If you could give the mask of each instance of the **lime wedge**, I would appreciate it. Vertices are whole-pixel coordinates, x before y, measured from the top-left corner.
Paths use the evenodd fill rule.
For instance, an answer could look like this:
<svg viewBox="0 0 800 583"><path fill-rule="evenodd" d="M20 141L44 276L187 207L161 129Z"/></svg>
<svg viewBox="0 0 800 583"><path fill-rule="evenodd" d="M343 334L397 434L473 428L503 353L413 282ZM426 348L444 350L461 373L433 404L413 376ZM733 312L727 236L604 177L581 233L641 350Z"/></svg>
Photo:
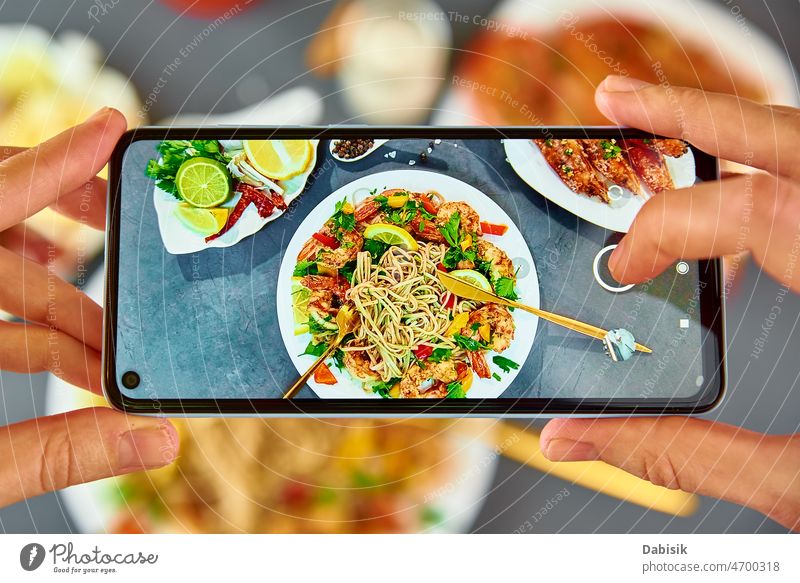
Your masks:
<svg viewBox="0 0 800 583"><path fill-rule="evenodd" d="M450 275L465 282L473 285L489 293L493 293L493 289L490 283L484 275L472 269L463 269L459 270L455 270L448 273Z"/></svg>
<svg viewBox="0 0 800 583"><path fill-rule="evenodd" d="M295 325L294 334L299 335L309 332L308 321L309 317L308 306L311 294L311 290L298 283L292 283L292 304L294 321Z"/></svg>
<svg viewBox="0 0 800 583"><path fill-rule="evenodd" d="M364 232L363 236L368 239L376 240L391 245L396 245L408 251L414 251L418 249L418 245L415 239L405 230L395 225L380 223L368 225Z"/></svg>
<svg viewBox="0 0 800 583"><path fill-rule="evenodd" d="M213 212L220 209L208 209L198 208L185 204L180 204L175 207L174 212L175 216L185 227L198 234L204 236L208 236L218 232L225 223L217 213ZM227 217L227 212L224 216Z"/></svg>
<svg viewBox="0 0 800 583"><path fill-rule="evenodd" d="M230 174L224 164L210 158L196 157L183 162L176 175L175 181L179 194L186 202L195 207L202 208L208 208L218 206L227 200L231 192Z"/></svg>

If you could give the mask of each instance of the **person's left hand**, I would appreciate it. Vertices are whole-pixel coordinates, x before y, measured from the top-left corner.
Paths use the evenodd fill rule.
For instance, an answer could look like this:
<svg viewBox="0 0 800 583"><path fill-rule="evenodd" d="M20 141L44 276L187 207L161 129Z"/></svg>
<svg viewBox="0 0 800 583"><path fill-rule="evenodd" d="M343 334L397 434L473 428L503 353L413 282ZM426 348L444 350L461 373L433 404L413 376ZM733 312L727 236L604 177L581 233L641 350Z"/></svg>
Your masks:
<svg viewBox="0 0 800 583"><path fill-rule="evenodd" d="M22 323L0 321L0 369L22 373L49 371L70 383L100 394L101 384L102 308L73 286L53 275L55 248L45 257L40 236L27 240L28 231L21 224L25 218L49 206L66 215L102 230L105 223L105 181L95 176L106 163L118 139L127 127L122 114L106 107L81 124L36 147L28 149L0 148L0 228L7 236L0 239L13 249L0 246L0 308L22 319ZM0 430L0 506L68 486L120 474L167 465L177 457L178 439L174 427L166 420L127 416L109 408L97 407L16 423ZM34 254L25 247L36 245ZM41 259L36 262L22 255Z"/></svg>

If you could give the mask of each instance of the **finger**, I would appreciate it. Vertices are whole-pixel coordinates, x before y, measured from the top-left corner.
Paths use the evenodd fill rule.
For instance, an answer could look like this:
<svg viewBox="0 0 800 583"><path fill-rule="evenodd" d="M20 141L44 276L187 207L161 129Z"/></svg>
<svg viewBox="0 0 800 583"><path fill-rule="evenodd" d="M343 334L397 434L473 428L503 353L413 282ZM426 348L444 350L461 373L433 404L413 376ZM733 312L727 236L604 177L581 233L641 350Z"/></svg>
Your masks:
<svg viewBox="0 0 800 583"><path fill-rule="evenodd" d="M98 394L102 394L101 381L101 352L82 343L71 336L60 331L36 324L28 324L0 322L0 370L29 374L48 371L69 383L86 389Z"/></svg>
<svg viewBox="0 0 800 583"><path fill-rule="evenodd" d="M769 107L732 95L712 93L690 88L654 85L626 77L609 76L598 86L595 96L596 105L604 115L618 124L631 126L658 134L687 140L702 150L718 157L754 166L776 174L800 177L800 152L796 146L800 128L800 111Z"/></svg>
<svg viewBox="0 0 800 583"><path fill-rule="evenodd" d="M101 230L105 228L106 208L106 197L107 181L99 177L95 176L76 189L59 197L57 201L50 206L54 210L68 217ZM0 161L8 158L29 148L20 147L2 146L0 150Z"/></svg>
<svg viewBox="0 0 800 583"><path fill-rule="evenodd" d="M729 425L690 418L665 417L626 419L558 419L550 421L541 434L542 449L548 459L558 461L602 460L658 485L716 497L757 509L790 528L800 529L800 438L793 436L767 436Z"/></svg>
<svg viewBox="0 0 800 583"><path fill-rule="evenodd" d="M0 232L0 246L1 246L17 254L39 264L45 264L50 260L54 260L61 256L62 250L56 246L54 242L43 236L33 229L27 227L24 222L19 224L13 225L4 231Z"/></svg>
<svg viewBox="0 0 800 583"><path fill-rule="evenodd" d="M800 226L796 219L800 214L800 193L794 184L760 173L700 184L690 188L662 193L649 199L639 212L629 231L609 258L609 268L614 278L621 283L640 283L660 273L677 259L699 259L750 251L755 259L767 272L784 285L796 290L800 289L800 278L796 273L796 258L799 248Z"/></svg>
<svg viewBox="0 0 800 583"><path fill-rule="evenodd" d="M5 275L3 284L0 288L0 308L30 322L37 322L62 331L98 351L102 349L102 325L103 319L102 308L92 300L83 292L55 275L50 267L46 267L0 247L0 274Z"/></svg>
<svg viewBox="0 0 800 583"><path fill-rule="evenodd" d="M77 484L131 472L160 467L172 462L178 454L178 437L174 427L167 420L129 416L107 408L89 408L15 424L0 430L0 506Z"/></svg>
<svg viewBox="0 0 800 583"><path fill-rule="evenodd" d="M57 201L50 205L53 210L63 215L99 230L104 229L106 219L107 181L99 177L95 177L74 190L59 197Z"/></svg>
<svg viewBox="0 0 800 583"><path fill-rule="evenodd" d="M27 149L0 162L0 175L3 179L2 190L5 199L0 216L0 231L18 222L56 201L60 196L74 191L92 179L106 163L116 143L127 127L123 115L114 109L104 108L83 123L67 130L34 148Z"/></svg>

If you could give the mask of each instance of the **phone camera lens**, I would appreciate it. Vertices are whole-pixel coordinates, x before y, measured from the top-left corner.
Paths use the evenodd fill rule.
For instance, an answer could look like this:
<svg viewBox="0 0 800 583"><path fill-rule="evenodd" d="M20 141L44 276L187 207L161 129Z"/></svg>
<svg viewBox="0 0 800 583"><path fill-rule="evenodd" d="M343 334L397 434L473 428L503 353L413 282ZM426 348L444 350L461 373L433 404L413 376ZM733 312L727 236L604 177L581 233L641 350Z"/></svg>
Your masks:
<svg viewBox="0 0 800 583"><path fill-rule="evenodd" d="M122 374L121 380L124 387L128 389L134 389L139 386L140 382L140 376L136 372L132 371L128 371Z"/></svg>

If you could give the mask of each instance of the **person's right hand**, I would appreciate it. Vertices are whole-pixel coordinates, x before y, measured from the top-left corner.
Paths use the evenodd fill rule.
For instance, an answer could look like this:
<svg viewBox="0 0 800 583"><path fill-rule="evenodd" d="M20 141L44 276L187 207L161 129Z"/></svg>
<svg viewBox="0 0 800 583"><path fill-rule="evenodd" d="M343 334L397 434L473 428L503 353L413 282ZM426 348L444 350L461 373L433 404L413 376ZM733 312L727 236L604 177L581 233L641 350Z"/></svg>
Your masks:
<svg viewBox="0 0 800 583"><path fill-rule="evenodd" d="M84 223L102 229L105 223L106 182L95 175L102 169L127 125L120 112L105 108L81 124L36 147L27 149L0 148L0 231L15 230L15 237L2 239L9 247L0 247L0 308L18 316L23 322L0 322L0 369L27 374L48 370L72 384L100 393L102 330L102 308L80 291L54 274L46 244L39 238L30 239L22 220L47 206ZM129 416L103 406L20 422L0 428L0 506L68 486L119 474L163 466L174 460L178 451L178 434L168 420ZM33 254L31 243L39 249Z"/></svg>
<svg viewBox="0 0 800 583"><path fill-rule="evenodd" d="M747 164L767 172L731 177L653 196L643 207L628 233L609 259L610 272L620 283L640 283L654 277L678 259L709 258L749 251L757 263L788 290L800 293L800 110L786 107L764 106L739 98L692 89L651 85L634 79L611 76L598 87L595 100L601 112L616 123L687 140L697 148L721 158ZM544 454L553 461L603 460L659 485L705 494L755 508L790 529L800 530L800 435L765 435L728 425L694 418L661 417L621 419L557 419L549 422L540 436Z"/></svg>

